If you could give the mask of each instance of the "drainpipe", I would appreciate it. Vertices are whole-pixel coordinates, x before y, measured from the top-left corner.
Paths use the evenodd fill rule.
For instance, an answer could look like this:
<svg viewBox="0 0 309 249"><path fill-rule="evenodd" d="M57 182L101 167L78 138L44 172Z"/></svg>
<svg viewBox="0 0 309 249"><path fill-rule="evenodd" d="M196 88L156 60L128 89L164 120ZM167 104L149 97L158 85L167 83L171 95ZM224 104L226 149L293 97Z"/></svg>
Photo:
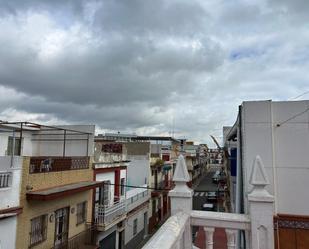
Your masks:
<svg viewBox="0 0 309 249"><path fill-rule="evenodd" d="M12 147L11 151L12 151L11 155L10 168L14 167L13 166L13 159L15 147L15 129L13 129L13 138Z"/></svg>

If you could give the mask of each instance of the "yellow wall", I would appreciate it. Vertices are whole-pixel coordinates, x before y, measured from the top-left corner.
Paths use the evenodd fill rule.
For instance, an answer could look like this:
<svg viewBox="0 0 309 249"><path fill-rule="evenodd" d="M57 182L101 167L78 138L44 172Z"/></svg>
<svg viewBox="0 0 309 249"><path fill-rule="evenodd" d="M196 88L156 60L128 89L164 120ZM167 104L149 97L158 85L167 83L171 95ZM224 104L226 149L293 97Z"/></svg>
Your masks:
<svg viewBox="0 0 309 249"><path fill-rule="evenodd" d="M32 191L83 181L93 181L93 172L91 166L87 169L43 173L29 174L30 157L24 157L22 179L20 191L20 204L23 208L23 212L18 216L16 249L27 249L30 244L31 219L41 215L48 214L47 233L47 240L33 247L36 249L48 249L52 248L54 242L55 218L50 223L49 217L58 209L66 207L70 207L69 226L69 238L85 230L86 226L85 224L76 225L76 215L77 209L76 205L84 201L88 201L87 214L87 221L91 222L91 214L92 190L85 191L61 198L48 201L26 200L27 186L32 187ZM72 207L75 211L72 215L71 211ZM91 165L92 160L90 160L89 165Z"/></svg>

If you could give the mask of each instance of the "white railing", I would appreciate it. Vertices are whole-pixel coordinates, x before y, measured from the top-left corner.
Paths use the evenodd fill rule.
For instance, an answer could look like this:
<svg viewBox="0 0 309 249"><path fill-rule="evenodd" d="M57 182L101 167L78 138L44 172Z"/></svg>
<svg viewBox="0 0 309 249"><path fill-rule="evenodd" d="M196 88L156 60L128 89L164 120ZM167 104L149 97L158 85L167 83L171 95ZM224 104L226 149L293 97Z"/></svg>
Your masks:
<svg viewBox="0 0 309 249"><path fill-rule="evenodd" d="M189 215L183 212L179 212L169 218L155 234L147 244L142 249L175 249L186 248L185 245L186 238L185 237L186 233L186 229L190 223Z"/></svg>
<svg viewBox="0 0 309 249"><path fill-rule="evenodd" d="M162 249L189 248L184 245L189 244L192 249L192 245L189 236L191 236L189 226L203 226L206 233L206 249L212 249L214 245L213 236L215 228L225 228L227 240L228 249L234 249L236 245L236 234L238 230L242 230L249 231L251 226L250 220L247 215L215 212L197 211L192 211L190 214L179 212L168 219L161 228L145 246L143 249L153 249L158 248ZM168 233L168 239L166 237Z"/></svg>
<svg viewBox="0 0 309 249"><path fill-rule="evenodd" d="M146 188L146 190L137 193L131 196L127 197L126 202L126 208L127 212L128 212L140 205L146 201L150 198L149 193L149 192ZM128 191L127 194L128 196L128 193L131 191ZM144 186L147 187L147 185Z"/></svg>
<svg viewBox="0 0 309 249"><path fill-rule="evenodd" d="M126 208L125 201L121 201L114 203L114 205L109 206L99 205L101 204L96 204L95 209L95 223L102 226L106 226L111 223L112 223L116 220L124 215L126 211Z"/></svg>
<svg viewBox="0 0 309 249"><path fill-rule="evenodd" d="M186 183L189 179L189 177L184 159L180 155L176 168L173 179L176 183L175 187L169 194L171 201L171 209L172 215L142 249L153 249L157 248L164 249L188 249L195 248L192 243L192 239L191 226L203 227L206 235L206 249L213 249L215 242L213 238L215 228L224 228L226 233L227 243L227 249L234 249L239 248L239 244L235 243L238 231L244 231L246 244L246 249L274 249L273 206L274 198L266 191L265 187L268 183L267 176L261 159L257 156L254 162L250 183L254 188L248 196L249 211L248 215L244 214L198 211L192 211L192 190L187 187Z"/></svg>
<svg viewBox="0 0 309 249"><path fill-rule="evenodd" d="M5 188L10 187L12 178L12 173L10 172L0 172L0 188Z"/></svg>

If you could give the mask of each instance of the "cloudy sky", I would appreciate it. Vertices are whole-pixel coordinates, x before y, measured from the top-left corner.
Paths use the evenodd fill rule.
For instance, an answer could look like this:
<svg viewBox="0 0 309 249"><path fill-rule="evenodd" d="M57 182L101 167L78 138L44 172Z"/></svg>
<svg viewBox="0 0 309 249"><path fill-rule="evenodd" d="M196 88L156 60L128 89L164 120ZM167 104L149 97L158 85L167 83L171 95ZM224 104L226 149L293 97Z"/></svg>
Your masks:
<svg viewBox="0 0 309 249"><path fill-rule="evenodd" d="M0 119L14 121L34 121L47 124L86 123L96 124L99 132L133 132L151 135L169 135L173 129L176 136L183 136L201 142L209 142L209 135L222 136L222 125L232 125L236 118L238 106L242 101L260 99L286 100L292 99L309 90L309 0L116 0L49 0L0 0ZM309 99L309 94L305 94L297 99Z"/></svg>

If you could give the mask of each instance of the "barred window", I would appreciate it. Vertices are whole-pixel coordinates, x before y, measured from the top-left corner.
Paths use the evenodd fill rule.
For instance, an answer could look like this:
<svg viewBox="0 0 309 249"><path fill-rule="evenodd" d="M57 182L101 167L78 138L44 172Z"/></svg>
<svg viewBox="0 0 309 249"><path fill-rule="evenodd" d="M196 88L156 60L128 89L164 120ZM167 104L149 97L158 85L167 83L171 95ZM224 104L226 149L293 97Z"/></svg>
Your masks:
<svg viewBox="0 0 309 249"><path fill-rule="evenodd" d="M77 205L77 225L78 225L85 222L86 220L86 213L87 207L87 203L86 201L78 204Z"/></svg>
<svg viewBox="0 0 309 249"><path fill-rule="evenodd" d="M47 234L47 215L45 214L32 219L31 218L31 223L30 242L30 246L33 246L38 244L46 240Z"/></svg>

